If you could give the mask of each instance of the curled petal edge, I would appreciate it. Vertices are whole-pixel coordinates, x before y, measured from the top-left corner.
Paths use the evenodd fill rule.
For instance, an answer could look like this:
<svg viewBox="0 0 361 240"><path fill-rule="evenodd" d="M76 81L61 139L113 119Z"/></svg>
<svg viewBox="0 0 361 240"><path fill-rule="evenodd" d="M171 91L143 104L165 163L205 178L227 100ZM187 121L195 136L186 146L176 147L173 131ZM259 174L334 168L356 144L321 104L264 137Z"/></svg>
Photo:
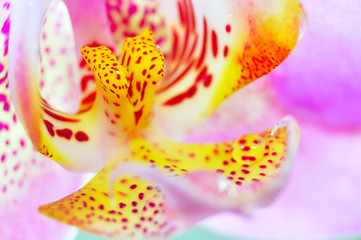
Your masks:
<svg viewBox="0 0 361 240"><path fill-rule="evenodd" d="M165 237L190 227L194 223L218 212L225 211L232 211L241 213L245 215L251 215L255 208L267 205L276 197L286 180L296 148L298 140L298 128L293 119L288 117L283 120L275 127L260 134L272 137L267 142L276 144L262 146L257 137L253 138L252 134L238 139L234 147L235 151L229 152L230 148L224 148L225 153L233 155L241 166L250 170L242 169L239 176L228 168L236 166L230 163L224 171L243 181L242 185L237 181L231 184L232 177L221 177L221 166L212 160L214 166L207 166L202 163L202 151L209 150L211 146L201 146L196 158L187 158L187 149L193 146L183 145L183 161L177 162L177 155L169 155L169 160L167 160L167 149L177 152L178 146L170 146L164 141L159 149L154 145L146 147L140 139L139 146L144 148L138 155L133 154L130 158L119 156L85 186L76 192L58 201L41 206L39 209L43 214L68 224L74 225L86 231L110 237L138 237L142 239L149 237ZM162 163L162 154L166 154L165 161L172 161L181 164L174 170L167 168L167 163ZM160 168L144 163L143 156L145 160L156 159ZM184 173L174 174L180 171L187 170L187 161L194 161L188 163L194 166ZM257 179L254 174L264 176L263 180ZM256 160L260 156L265 156L260 162ZM221 152L217 152L217 156L222 160ZM252 142L256 145L249 145L248 141ZM150 156L144 155L148 150ZM257 161L252 167L252 161ZM273 171L267 173L268 168ZM143 224L147 218L147 225ZM138 149L136 143L134 150ZM254 156L255 160L248 158ZM247 155L242 154L243 150ZM137 142L137 138L132 139ZM279 161L274 160L279 157Z"/></svg>
<svg viewBox="0 0 361 240"><path fill-rule="evenodd" d="M223 177L215 173L204 171L197 171L181 177L176 178L172 178L160 172L135 163L125 163L117 167L110 176L108 186L111 193L113 191L115 182L119 176L130 172L152 182L160 187L167 197L166 212L169 218L177 221L177 225L181 228L186 228L190 227L195 223L213 214L223 211L232 211L240 213L246 216L251 216L256 208L270 205L281 191L289 175L296 152L299 139L299 129L295 120L290 116L285 116L273 129L272 134L282 127L287 127L287 152L281 167L279 168L277 176L273 177L270 181L258 183L253 183L240 188L233 185ZM213 187L210 183L214 183Z"/></svg>

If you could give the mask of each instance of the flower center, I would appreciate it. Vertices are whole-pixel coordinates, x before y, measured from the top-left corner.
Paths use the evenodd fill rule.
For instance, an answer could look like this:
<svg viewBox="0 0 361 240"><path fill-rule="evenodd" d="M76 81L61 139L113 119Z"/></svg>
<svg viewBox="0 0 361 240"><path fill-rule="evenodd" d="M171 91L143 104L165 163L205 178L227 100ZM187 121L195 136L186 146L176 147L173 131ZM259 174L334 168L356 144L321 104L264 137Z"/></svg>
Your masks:
<svg viewBox="0 0 361 240"><path fill-rule="evenodd" d="M128 133L136 129L143 128L147 126L152 115L152 108L155 91L158 83L162 78L164 74L164 58L163 54L157 51L155 40L153 34L150 30L146 30L137 37L127 39L124 44L122 51L118 59L106 46L94 47L83 46L81 51L86 61L94 73L96 81L98 101L103 105L104 113L108 117L112 124L120 123L124 132Z"/></svg>

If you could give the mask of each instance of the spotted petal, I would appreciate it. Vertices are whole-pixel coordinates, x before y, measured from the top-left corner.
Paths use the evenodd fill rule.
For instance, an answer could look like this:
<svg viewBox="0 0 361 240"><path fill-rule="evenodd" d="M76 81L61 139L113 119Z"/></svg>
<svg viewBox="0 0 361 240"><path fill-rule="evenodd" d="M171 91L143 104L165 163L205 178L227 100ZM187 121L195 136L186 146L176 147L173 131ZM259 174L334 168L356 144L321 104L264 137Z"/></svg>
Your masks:
<svg viewBox="0 0 361 240"><path fill-rule="evenodd" d="M73 191L80 182L80 176L67 173L54 163L34 151L30 140L27 136L21 124L18 120L10 98L10 93L8 81L8 64L7 60L8 50L9 31L12 25L9 18L10 6L13 2L7 1L0 1L0 110L0 217L2 221L0 228L0 234L2 239L20 239L29 238L42 240L58 238L64 238L71 237L68 233L74 234L73 229L61 225L55 222L46 221L36 210L39 205L65 194L70 191ZM62 96L54 94L50 100L55 104ZM43 87L44 92L50 92L54 90L51 84ZM70 106L65 104L65 108ZM53 188L54 184L58 187ZM58 83L55 87L59 87Z"/></svg>
<svg viewBox="0 0 361 240"><path fill-rule="evenodd" d="M149 39L149 33L139 38L146 37L149 41L144 44L141 38L140 56L136 58L137 52L132 56L128 55L124 67L118 63L116 58L110 50L104 47L90 50L86 47L81 50L85 59L95 73L97 81L97 92L90 96L89 101L95 100L95 96L98 96L94 105L78 114L69 114L55 110L44 100L40 98L37 83L39 76L38 67L39 57L37 53L39 39L32 31L36 30L39 34L43 14L46 10L48 2L44 1L35 6L23 4L16 5L13 12L14 26L12 30L12 39L14 43L10 49L10 63L9 74L13 98L21 119L37 149L45 155L53 159L66 168L75 171L93 171L100 170L115 151L121 151L120 147L127 131L131 131L136 125L146 125L151 112L152 101L156 85L159 81L163 74L163 56L156 49L153 37ZM148 53L149 59L145 60L139 65L139 57ZM147 68L148 73L144 74L143 68L139 76L137 65ZM28 26L24 26L23 18L29 18ZM127 80L131 81L129 87L134 90L128 92ZM38 7L36 14L32 11L32 7ZM105 129L101 131L93 131L101 128ZM96 57L103 58L96 62ZM131 97L132 92L137 97ZM138 90L138 83L142 85ZM143 100L148 103L143 105ZM26 29L32 29L31 33ZM134 82L130 79L134 77ZM135 98L139 98L138 103ZM108 142L105 147L104 142Z"/></svg>
<svg viewBox="0 0 361 240"><path fill-rule="evenodd" d="M161 46L166 56L165 68L165 76L157 90L156 102L158 107L157 112L159 119L169 132L176 137L179 132L186 132L209 116L221 102L231 94L255 80L269 73L283 61L291 52L297 42L299 32L301 8L297 0L280 0L272 1L258 0L236 1L161 1L169 33L167 41L168 45Z"/></svg>
<svg viewBox="0 0 361 240"><path fill-rule="evenodd" d="M285 180L298 140L297 127L292 120L286 119L274 128L259 134L251 134L243 136L235 141L216 144L183 144L162 140L146 139L138 135L133 135L131 139L131 150L129 154L120 155L84 187L75 193L56 202L41 207L40 211L47 215L63 222L77 226L87 231L111 237L138 237L146 239L150 237L164 237L218 211L231 210L249 214L255 207L267 204L273 199Z"/></svg>
<svg viewBox="0 0 361 240"><path fill-rule="evenodd" d="M104 164L99 161L94 160L104 159L96 153L103 154L94 147L98 135L93 130L94 122L92 117L95 113L89 112L90 117L83 114L73 115L54 110L48 103L41 99L37 85L40 78L39 65L39 38L43 19L42 18L49 5L49 1L38 1L33 4L26 1L19 1L12 3L12 24L10 36L12 44L9 50L9 79L13 102L19 117L28 132L33 143L40 152L57 161L67 168L80 171L102 168ZM66 153L60 151L64 148L70 150Z"/></svg>
<svg viewBox="0 0 361 240"><path fill-rule="evenodd" d="M141 128L147 126L152 118L153 100L157 85L164 75L164 55L156 50L155 39L152 32L148 29L136 38L129 38L125 41L122 52L119 59L121 64L125 66L129 75L129 85L128 94L130 102L133 104L135 112L135 120L136 128Z"/></svg>
<svg viewBox="0 0 361 240"><path fill-rule="evenodd" d="M146 28L150 28L153 32L162 51L165 56L165 76L157 90L156 102L157 106L156 114L161 124L172 137L181 138L191 129L210 115L219 104L228 96L258 78L270 72L282 62L289 54L296 44L300 27L301 9L297 1L289 1L279 0L270 2L265 0L229 1L218 2L213 0L208 2L186 0L176 1L160 0L156 1L146 0L134 0L130 1L108 0L107 5L108 16L112 32L119 49L122 45L122 39L139 34Z"/></svg>
<svg viewBox="0 0 361 240"><path fill-rule="evenodd" d="M62 1L51 1L48 11L46 12L42 26L40 41L40 56L41 60L40 65L41 69L40 86L40 93L47 100L48 104L60 110L68 112L77 112L77 105L73 102L79 102L79 90L78 77L79 73L77 65L74 38L72 28L67 9Z"/></svg>
<svg viewBox="0 0 361 240"><path fill-rule="evenodd" d="M150 29L154 34L156 39L156 43L162 46L167 39L168 32L166 28L165 17L163 13L162 3L160 1L148 0L132 0L128 1L116 0L107 0L106 5L108 20L110 29L113 35L114 40L118 46L122 43L125 38L134 37L140 34L143 29Z"/></svg>

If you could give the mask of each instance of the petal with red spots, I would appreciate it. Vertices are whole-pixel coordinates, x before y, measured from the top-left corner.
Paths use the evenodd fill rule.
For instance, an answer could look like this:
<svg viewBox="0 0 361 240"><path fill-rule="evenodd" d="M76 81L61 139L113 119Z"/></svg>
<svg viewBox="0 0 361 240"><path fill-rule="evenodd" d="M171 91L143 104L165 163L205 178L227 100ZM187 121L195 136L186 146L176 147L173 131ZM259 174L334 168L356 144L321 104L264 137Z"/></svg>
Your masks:
<svg viewBox="0 0 361 240"><path fill-rule="evenodd" d="M267 1L263 0L231 1L165 1L160 1L164 11L167 27L170 31L166 46L162 47L167 54L165 63L166 69L164 78L157 89L156 101L157 105L157 114L168 132L173 135L184 134L201 122L213 112L220 103L233 93L255 80L269 73L283 61L291 52L297 43L300 25L301 8L297 0L287 0Z"/></svg>
<svg viewBox="0 0 361 240"><path fill-rule="evenodd" d="M98 104L94 107L102 110L109 119L112 124L117 126L125 132L129 132L134 128L135 122L133 112L134 107L130 102L127 95L129 86L128 79L128 72L123 66L118 63L117 59L111 51L111 50L104 46L93 48L83 46L81 51L87 63L91 68L94 73L97 87L97 100ZM115 120L110 120L112 118Z"/></svg>
<svg viewBox="0 0 361 240"><path fill-rule="evenodd" d="M40 207L40 211L49 216L68 224L77 226L84 230L110 237L165 237L174 232L219 211L230 210L235 210L248 215L255 207L267 204L274 198L283 184L288 172L298 140L298 128L292 119L286 119L274 128L259 134L247 135L233 142L214 144L180 144L172 142L154 141L149 142L140 136L133 135L131 141L132 152L129 157L119 156L84 187L75 193L56 202Z"/></svg>
<svg viewBox="0 0 361 240"><path fill-rule="evenodd" d="M56 202L41 206L39 210L43 213L58 220L68 224L74 225L84 230L100 235L111 237L138 238L165 237L174 231L174 226L168 220L165 214L163 195L162 191L154 185L146 181L128 174L121 177L114 184L114 193L108 191L108 183L112 167L108 166L84 187L78 191Z"/></svg>
<svg viewBox="0 0 361 240"><path fill-rule="evenodd" d="M41 240L59 238L67 238L72 230L55 222L51 222L46 220L34 210L42 203L59 197L66 192L71 191L76 187L80 180L80 176L75 176L66 172L58 166L34 151L31 141L27 136L21 124L18 120L10 98L10 91L8 81L8 48L9 32L12 26L9 16L10 6L14 2L6 1L0 1L0 109L0 215L0 219L4 220L0 227L0 234L2 239L22 239L32 237ZM47 85L45 91L52 91L52 85ZM58 185L57 189L52 187L53 184Z"/></svg>
<svg viewBox="0 0 361 240"><path fill-rule="evenodd" d="M128 70L129 78L129 83L128 96L134 108L135 114L136 127L141 128L148 125L152 112L154 95L158 84L164 75L164 56L157 49L153 33L147 28L143 33L136 37L127 39L123 45L122 52L119 58L120 63Z"/></svg>
<svg viewBox="0 0 361 240"><path fill-rule="evenodd" d="M150 29L154 34L156 38L156 43L162 46L167 37L167 30L164 15L159 1L147 0L129 0L125 1L119 0L107 0L106 2L107 14L111 31L117 44L122 43L123 39L130 37L134 37L140 34L145 29Z"/></svg>
<svg viewBox="0 0 361 240"><path fill-rule="evenodd" d="M136 37L127 39L123 45L123 49L118 62L112 52L104 46L92 48L86 46L82 48L82 52L86 61L93 71L96 79L98 91L98 98L102 100L102 105L98 104L97 107L103 107L108 114L115 117L114 124L116 125L119 118L124 132L129 132L147 126L151 120L154 94L158 83L163 76L164 70L164 58L163 54L157 51L154 37L151 31L147 29L143 33Z"/></svg>
<svg viewBox="0 0 361 240"><path fill-rule="evenodd" d="M156 135L148 134L148 137L133 136L131 143L131 159L140 159L142 162L147 163L153 168L161 169L171 175L177 176L196 171L208 171L219 174L236 186L240 186L255 182L262 182L267 181L276 176L285 159L290 151L292 156L298 142L298 128L293 119L285 118L275 127L259 134L248 134L243 136L235 141L207 144L189 144L173 142L163 139L157 139ZM290 147L288 142L292 143Z"/></svg>
<svg viewBox="0 0 361 240"><path fill-rule="evenodd" d="M48 104L59 110L70 112L76 112L78 107L76 103L78 103L80 98L79 92L80 92L78 81L79 72L78 71L76 56L78 51L75 51L75 46L73 33L71 24L67 9L62 1L52 1L44 17L41 33L40 42L40 59L41 57L40 65L41 69L40 82L40 91L42 96L47 100Z"/></svg>
<svg viewBox="0 0 361 240"><path fill-rule="evenodd" d="M47 2L38 2L32 5L17 1L14 5L12 13L12 26L11 31L13 43L9 49L9 80L12 98L18 116L28 133L33 143L38 150L45 155L55 160L64 167L76 171L94 171L102 169L107 159L107 154L112 152L111 149L117 148L117 141L112 139L117 133L104 112L100 115L97 108L93 108L89 111L78 114L70 114L55 110L44 100L40 96L37 84L42 74L37 70L40 62L40 36L43 20L43 16L49 7ZM109 143L102 153L96 146L101 142L103 143L108 140ZM104 131L95 132L94 129L100 125L106 128Z"/></svg>

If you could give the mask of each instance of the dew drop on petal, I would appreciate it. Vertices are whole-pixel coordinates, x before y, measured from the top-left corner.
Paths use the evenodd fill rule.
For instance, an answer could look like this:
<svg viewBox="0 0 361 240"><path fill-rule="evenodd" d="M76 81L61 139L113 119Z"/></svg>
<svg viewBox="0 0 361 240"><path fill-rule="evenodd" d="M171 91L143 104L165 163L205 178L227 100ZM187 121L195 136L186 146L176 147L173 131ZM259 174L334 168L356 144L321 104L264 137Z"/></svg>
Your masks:
<svg viewBox="0 0 361 240"><path fill-rule="evenodd" d="M161 52L161 48L160 45L157 45L156 48L157 51L160 52Z"/></svg>

